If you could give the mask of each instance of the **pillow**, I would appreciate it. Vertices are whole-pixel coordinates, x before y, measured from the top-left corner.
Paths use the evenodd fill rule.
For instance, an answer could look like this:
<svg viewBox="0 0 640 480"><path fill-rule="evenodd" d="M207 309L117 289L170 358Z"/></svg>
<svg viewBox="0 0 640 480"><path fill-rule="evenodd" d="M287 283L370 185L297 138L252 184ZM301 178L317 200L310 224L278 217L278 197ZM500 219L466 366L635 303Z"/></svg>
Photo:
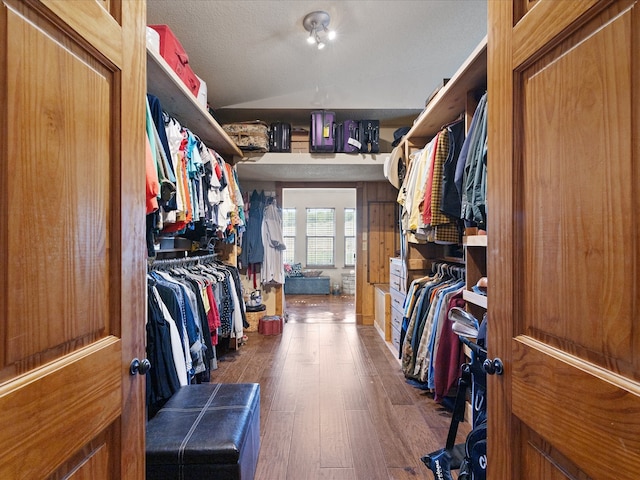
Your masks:
<svg viewBox="0 0 640 480"><path fill-rule="evenodd" d="M290 268L289 272L285 267L286 275L289 277L302 277L302 267L301 263L293 263L295 264L289 264Z"/></svg>

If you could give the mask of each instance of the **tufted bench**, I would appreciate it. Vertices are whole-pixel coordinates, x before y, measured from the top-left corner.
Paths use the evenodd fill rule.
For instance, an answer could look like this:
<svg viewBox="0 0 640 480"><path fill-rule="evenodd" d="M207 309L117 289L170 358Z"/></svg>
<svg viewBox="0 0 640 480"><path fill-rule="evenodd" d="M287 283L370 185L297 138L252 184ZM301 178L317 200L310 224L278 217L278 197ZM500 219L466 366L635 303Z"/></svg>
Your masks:
<svg viewBox="0 0 640 480"><path fill-rule="evenodd" d="M201 384L182 387L146 425L146 478L150 480L175 479L197 479L214 478L218 480L250 480L254 478L260 446L260 384Z"/></svg>

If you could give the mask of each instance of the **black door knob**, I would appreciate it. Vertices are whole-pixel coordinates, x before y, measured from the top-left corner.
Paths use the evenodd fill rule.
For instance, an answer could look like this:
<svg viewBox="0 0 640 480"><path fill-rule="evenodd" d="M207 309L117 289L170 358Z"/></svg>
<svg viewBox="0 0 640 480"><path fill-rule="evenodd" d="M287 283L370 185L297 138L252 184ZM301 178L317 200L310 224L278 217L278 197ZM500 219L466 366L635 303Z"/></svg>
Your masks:
<svg viewBox="0 0 640 480"><path fill-rule="evenodd" d="M150 370L151 366L150 361L147 359L139 360L138 358L134 358L130 365L130 374L133 375L139 374L144 375Z"/></svg>
<svg viewBox="0 0 640 480"><path fill-rule="evenodd" d="M492 359L486 359L483 363L483 370L489 375L503 375L504 367L502 361L498 358Z"/></svg>

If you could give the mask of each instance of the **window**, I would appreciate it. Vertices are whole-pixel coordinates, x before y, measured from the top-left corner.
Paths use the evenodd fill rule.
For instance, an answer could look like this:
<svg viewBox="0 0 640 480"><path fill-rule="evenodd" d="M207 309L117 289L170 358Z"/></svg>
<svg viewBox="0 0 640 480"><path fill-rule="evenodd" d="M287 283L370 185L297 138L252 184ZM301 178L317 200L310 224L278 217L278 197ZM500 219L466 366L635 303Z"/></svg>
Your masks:
<svg viewBox="0 0 640 480"><path fill-rule="evenodd" d="M344 237L345 243L344 258L345 266L355 266L356 254L356 212L354 208L344 208Z"/></svg>
<svg viewBox="0 0 640 480"><path fill-rule="evenodd" d="M306 262L307 266L334 266L334 249L335 227L335 210L332 208L307 208L306 230L307 238L307 255Z"/></svg>
<svg viewBox="0 0 640 480"><path fill-rule="evenodd" d="M295 245L296 223L296 208L283 208L282 212L283 216L283 236L286 249L283 253L283 259L284 263L292 264L295 263Z"/></svg>

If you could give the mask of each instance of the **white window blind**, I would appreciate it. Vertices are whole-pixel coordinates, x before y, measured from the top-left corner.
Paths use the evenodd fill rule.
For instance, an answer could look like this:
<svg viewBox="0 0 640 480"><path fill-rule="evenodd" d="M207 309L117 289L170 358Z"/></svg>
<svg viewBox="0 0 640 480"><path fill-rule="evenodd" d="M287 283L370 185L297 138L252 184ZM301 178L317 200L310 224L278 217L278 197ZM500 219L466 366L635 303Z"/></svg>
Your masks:
<svg viewBox="0 0 640 480"><path fill-rule="evenodd" d="M283 253L283 259L284 263L291 264L295 262L295 246L296 224L296 208L283 208L282 212L283 216L283 236L284 242L287 248Z"/></svg>
<svg viewBox="0 0 640 480"><path fill-rule="evenodd" d="M334 266L335 215L335 210L332 208L308 208L306 212L307 214L306 226L307 242L307 257L306 262L307 266Z"/></svg>

